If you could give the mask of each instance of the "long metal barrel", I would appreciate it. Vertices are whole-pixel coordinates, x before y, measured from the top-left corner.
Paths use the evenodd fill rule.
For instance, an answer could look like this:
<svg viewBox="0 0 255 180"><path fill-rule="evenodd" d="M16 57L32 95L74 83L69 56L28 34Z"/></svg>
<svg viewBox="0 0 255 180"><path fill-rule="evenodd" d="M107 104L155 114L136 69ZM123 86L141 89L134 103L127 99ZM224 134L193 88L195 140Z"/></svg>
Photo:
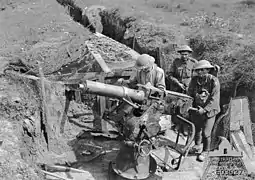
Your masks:
<svg viewBox="0 0 255 180"><path fill-rule="evenodd" d="M145 95L144 91L136 90L128 88L123 86L119 86L102 83L88 80L87 80L82 84L86 87L85 88L86 93L99 95L108 97L117 98L125 98L126 96L130 97L133 101L137 102L141 102L145 99Z"/></svg>

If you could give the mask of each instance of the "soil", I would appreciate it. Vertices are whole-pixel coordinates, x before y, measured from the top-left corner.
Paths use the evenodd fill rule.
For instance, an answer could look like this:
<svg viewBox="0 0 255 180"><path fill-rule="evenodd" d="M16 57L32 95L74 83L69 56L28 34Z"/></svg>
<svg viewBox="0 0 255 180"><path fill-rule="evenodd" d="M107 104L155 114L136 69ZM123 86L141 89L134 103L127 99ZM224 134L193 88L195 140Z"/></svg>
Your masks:
<svg viewBox="0 0 255 180"><path fill-rule="evenodd" d="M5 0L1 1L0 16L0 37L1 41L0 48L0 117L0 179L34 179L52 179L41 171L41 164L57 164L82 169L86 171L80 178L78 174L56 173L67 178L71 176L82 179L106 179L108 170L108 163L116 158L116 153L112 152L90 162L84 163L86 158L80 154L83 149L84 144L93 144L108 149L119 148L119 141L102 138L85 138L79 133L93 128L91 121L94 117L91 100L81 105L73 101L68 102L65 96L65 92L62 84L45 81L47 109L43 108L41 88L40 81L13 75L4 75L5 65L11 64L8 69L27 75L39 76L38 61L40 61L45 76L68 73L72 73L72 68L85 72L98 70L95 62L89 50L97 51L108 64L115 62L127 62L133 57L126 53L131 48L140 53L148 53L155 57L160 66L160 56L166 63L163 67L166 72L173 59L177 56L175 49L176 44L189 42L185 36L190 28L194 28L189 35L200 32L197 25L205 25L209 20L211 24L223 25L221 19L217 20L208 16L198 15L196 20L189 18L195 15L197 10L202 7L209 15L213 11L225 18L228 14L223 14L233 7L240 21L247 13L253 19L252 4L246 5L235 2L231 4L215 1L214 6L208 3L191 1L188 3L183 1L170 3L163 0L158 2L150 1L142 2L128 0L120 4L118 0L100 1L66 1ZM243 21L243 31L235 27L229 27L240 42L246 45L253 42L252 28L254 24ZM194 156L188 158L181 172L197 171L196 177L201 175L201 171L203 164L196 161ZM254 92L245 92L240 88L236 95L248 95L253 101ZM212 57L199 54L201 46L194 46L196 57ZM99 37L92 34L95 30L114 39ZM227 51L213 51L213 57L223 57L216 53L227 53ZM171 172L172 178L176 178L183 175ZM164 157L164 150L159 149L158 155ZM61 6L61 2L69 3L69 8ZM167 135L174 140L175 134L171 132ZM207 33L204 27L201 42ZM153 179L161 178L162 174L158 173ZM86 46L88 41L92 45L90 50ZM157 55L159 46L162 53L161 56ZM99 6L89 7L96 2ZM113 9L113 4L121 10ZM45 118L44 113L48 114L50 118ZM227 78L232 80L230 89L232 90L233 79ZM231 70L226 68L223 72L227 72ZM206 51L208 56L212 51ZM226 47L219 46L218 50ZM93 22L90 28L89 21ZM254 124L251 125L254 133ZM79 68L86 65L86 68ZM105 7L107 11L102 11ZM191 27L186 27L188 23ZM74 8L70 7L71 3Z"/></svg>

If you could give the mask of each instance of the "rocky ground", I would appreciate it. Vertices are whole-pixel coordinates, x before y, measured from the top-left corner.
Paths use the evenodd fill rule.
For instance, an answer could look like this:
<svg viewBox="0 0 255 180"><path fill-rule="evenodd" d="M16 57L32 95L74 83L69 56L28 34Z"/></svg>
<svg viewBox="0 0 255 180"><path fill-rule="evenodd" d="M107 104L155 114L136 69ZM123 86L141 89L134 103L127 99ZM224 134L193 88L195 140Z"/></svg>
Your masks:
<svg viewBox="0 0 255 180"><path fill-rule="evenodd" d="M254 111L253 71L254 33L254 1L247 1L233 0L224 2L215 0L206 3L201 0L189 0L173 1L159 0L155 1L149 0L141 1L127 0L123 2L116 0L97 0L89 1L76 0L74 8L70 8L70 1L59 1L45 0L41 1L29 0L2 0L0 4L0 96L1 100L0 105L0 179L8 180L25 179L38 180L47 178L37 165L42 163L68 165L85 170L82 174L72 173L57 173L67 178L84 179L106 179L109 161L115 158L116 153L112 152L90 163L84 163L79 154L85 143L97 145L109 149L118 147L117 141L94 140L83 138L77 139L76 137L82 130L91 129L92 123L86 123L94 117L89 103L79 104L71 102L67 114L69 118L64 127L64 133L55 125L65 116L64 111L66 104L61 85L49 85L48 89L52 90L55 94L50 98L48 106L54 110L52 123L53 135L49 135L51 146L47 147L46 139L39 122L42 117L42 104L38 90L39 80L35 81L30 79L18 77L14 75L4 75L3 69L11 62L9 69L28 75L38 76L39 72L37 61L41 62L45 76L58 72L74 62L87 67L83 71L97 69L91 65L94 60L88 52L87 42L91 45L89 49L98 51L107 62L127 62L132 56L128 53L129 47L141 53L148 53L154 56L159 64L158 48L160 47L162 53L160 58L165 60L163 67L167 73L168 66L176 55L174 51L175 44L189 42L194 50L194 56L199 59L208 58L213 62L219 64L222 69L220 76L223 92L228 95L224 102L228 102L229 96L232 92L236 80L240 80L240 86L236 95L248 95L253 113ZM195 179L200 177L203 164L196 161L194 157L189 157L181 172L175 173L170 173L163 175L163 179L186 179L187 175ZM98 31L122 43L118 44L110 39L98 37L91 33L93 29L84 16L85 12ZM101 23L98 24L98 11L102 6L108 9L102 16ZM63 2L69 2L69 6L63 6ZM87 115L78 118L77 114ZM162 174L151 179L161 178ZM51 175L46 179L53 179ZM160 155L164 155L163 149ZM253 122L255 117L252 113ZM110 8L120 8L118 10ZM95 17L92 12L96 12Z"/></svg>

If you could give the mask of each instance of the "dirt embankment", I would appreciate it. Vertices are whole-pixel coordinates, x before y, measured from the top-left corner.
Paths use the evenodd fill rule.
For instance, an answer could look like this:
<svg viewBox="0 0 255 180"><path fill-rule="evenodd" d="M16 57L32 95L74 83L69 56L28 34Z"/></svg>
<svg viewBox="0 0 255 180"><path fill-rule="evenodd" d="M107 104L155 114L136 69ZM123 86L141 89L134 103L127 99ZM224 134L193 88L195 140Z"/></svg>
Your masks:
<svg viewBox="0 0 255 180"><path fill-rule="evenodd" d="M24 95L23 86L22 88L18 82L8 78L1 78L1 85L0 100L1 98L0 107L0 113L1 117L0 124L0 139L2 142L0 149L0 157L1 161L0 168L0 179L10 180L13 179L31 179L29 180L39 179L41 177L35 164L31 163L36 158L37 150L34 143L35 138L33 129L31 129L31 125L33 122L34 118L38 118L36 115L37 110L32 101L34 98L29 97ZM30 99L30 101L26 101L26 97ZM30 143L26 143L29 139ZM34 96L31 93L30 96Z"/></svg>
<svg viewBox="0 0 255 180"><path fill-rule="evenodd" d="M194 56L199 59L209 58L213 62L219 64L222 69L220 76L222 87L222 91L228 95L225 102L227 102L237 79L241 80L238 86L237 96L245 92L239 87L247 87L251 89L253 86L248 86L253 76L251 70L254 64L251 60L255 48L249 45L240 45L240 37L229 33L225 33L219 30L214 33L203 34L200 28L192 29L192 33L183 35L179 28L173 25L163 25L148 22L135 17L128 17L124 16L116 9L107 9L97 6L90 7L85 10L77 5L72 1L57 1L68 9L73 20L83 25L82 29L76 24L71 24L81 32L77 33L71 32L67 30L39 39L29 41L24 48L23 53L17 54L20 56L14 59L11 69L28 74L38 75L38 65L36 59L42 61L42 66L45 76L64 69L66 65L71 66L72 62L79 62L81 66L86 65L84 71L95 70L95 67L91 65L91 57L88 52L86 46L85 41L95 41L96 37L90 33L98 31L134 49L140 53L146 53L150 54L156 58L158 64L164 68L166 72L173 59L178 55L175 52L175 45L179 43L189 43L195 51ZM29 159L35 162L51 162L64 164L65 160L51 157L58 157L67 155L64 152L72 150L66 144L69 138L73 138L80 129L68 122L64 128L64 134L61 134L61 123L66 120L68 114L71 118L74 114L91 113L91 109L87 107L78 105L74 103L68 104L64 95L64 91L60 84L54 85L50 83L46 83L46 96L51 116L48 122L53 134L47 131L44 126L40 126L45 122L43 118L42 101L41 97L39 79L35 80L26 80L17 78L14 84L23 88L14 90L21 92L20 99L9 102L11 98L1 101L1 112L8 112L4 114L6 118L20 122L16 131L24 134L13 137L22 137L20 146L24 148L22 152L22 157L18 155L12 157L18 159ZM186 22L185 26L198 25L211 25L213 30L222 22L216 21L216 17L203 17L203 15L197 15L201 18L198 22L191 19ZM94 45L105 58L110 56L109 61L115 60L114 48L104 42L97 41ZM11 173L15 173L17 168L24 172L24 177L39 178L34 171L30 169L29 165L22 165L23 169L18 166L14 168L10 164L2 167L13 169ZM250 100L255 95L251 92L242 94L250 96ZM7 148L8 140L3 142L3 148ZM17 151L16 141L13 141L13 148ZM122 54L124 61L130 57ZM9 162L11 154L6 155ZM69 113L65 112L69 105ZM47 141L51 146L47 148ZM90 32L83 27L89 28ZM7 92L11 86L4 91ZM7 123L5 127L10 127ZM4 176L8 177L7 172ZM57 27L54 31L58 31ZM43 34L46 32L39 32Z"/></svg>
<svg viewBox="0 0 255 180"><path fill-rule="evenodd" d="M71 150L71 147L67 145L68 140L75 137L81 128L66 123L65 129L65 133L60 133L61 121L66 118L66 114L71 116L79 110L85 110L78 113L87 113L88 108L83 106L76 108L71 102L69 112L65 112L66 100L63 88L58 84L45 83L46 94L46 101L50 115L47 120L49 128L53 131L47 131L42 100L41 87L40 79L31 79L9 74L3 71L8 63L11 62L7 69L26 74L38 75L38 65L37 61L41 61L44 74L46 75L60 69L63 64L67 64L80 56L85 56L81 45L89 38L90 33L82 28L82 32L78 32L81 27L69 20L69 16L64 14L64 10L58 11L60 6L55 1L55 5L52 1L41 1L25 0L19 3L15 2L12 7L9 3L5 4L6 8L1 13L1 32L0 34L2 42L0 52L1 65L0 68L1 83L0 94L0 114L1 118L0 139L2 142L0 149L0 156L1 160L0 167L0 179L10 180L23 179L29 179L34 180L45 179L44 175L39 171L38 163L46 163L53 164L57 163L64 164L68 155L62 154ZM7 26L12 30L7 33L5 26ZM25 31L28 25L31 27L29 31ZM43 23L38 23L38 16Z"/></svg>

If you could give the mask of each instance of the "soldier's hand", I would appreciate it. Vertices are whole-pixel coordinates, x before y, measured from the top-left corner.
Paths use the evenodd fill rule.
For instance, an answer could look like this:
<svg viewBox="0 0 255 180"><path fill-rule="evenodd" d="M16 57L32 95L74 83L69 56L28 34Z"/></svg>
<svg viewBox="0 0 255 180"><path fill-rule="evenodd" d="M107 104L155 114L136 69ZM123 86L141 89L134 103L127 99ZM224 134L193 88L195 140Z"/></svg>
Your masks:
<svg viewBox="0 0 255 180"><path fill-rule="evenodd" d="M202 107L198 106L197 113L201 115L205 114L206 112Z"/></svg>
<svg viewBox="0 0 255 180"><path fill-rule="evenodd" d="M118 85L119 84L123 84L124 80L124 78L121 78L117 80Z"/></svg>
<svg viewBox="0 0 255 180"><path fill-rule="evenodd" d="M144 85L147 87L153 87L153 85L149 82Z"/></svg>
<svg viewBox="0 0 255 180"><path fill-rule="evenodd" d="M181 89L186 91L186 86L184 84L180 83L179 82L179 86Z"/></svg>

